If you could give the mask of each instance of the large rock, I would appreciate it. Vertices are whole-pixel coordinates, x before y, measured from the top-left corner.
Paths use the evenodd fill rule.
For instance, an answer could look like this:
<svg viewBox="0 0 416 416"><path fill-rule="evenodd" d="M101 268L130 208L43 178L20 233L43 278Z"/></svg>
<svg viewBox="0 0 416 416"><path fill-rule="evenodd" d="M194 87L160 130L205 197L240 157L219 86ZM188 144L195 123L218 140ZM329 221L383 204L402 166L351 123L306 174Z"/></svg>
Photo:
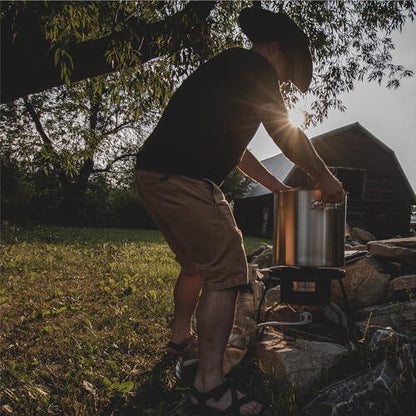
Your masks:
<svg viewBox="0 0 416 416"><path fill-rule="evenodd" d="M241 292L239 295L236 307L235 317L233 326L229 340L229 344L240 348L244 348L255 342L256 329L256 311L254 305L253 293L249 292Z"/></svg>
<svg viewBox="0 0 416 416"><path fill-rule="evenodd" d="M347 349L340 345L334 343L324 342L310 341L288 338L275 331L270 331L262 342L258 343L256 351L259 363L269 377L281 384L294 386L293 389L306 391L312 388L314 384L320 381L328 374L328 370L347 354Z"/></svg>
<svg viewBox="0 0 416 416"><path fill-rule="evenodd" d="M255 251L248 255L248 261L252 264L257 264L260 269L270 267L273 265L273 246L265 244L261 244Z"/></svg>
<svg viewBox="0 0 416 416"><path fill-rule="evenodd" d="M400 276L396 278L391 281L390 282L388 286L388 295L390 296L395 292L399 292L409 290L415 290L416 288L416 275L414 274L415 275Z"/></svg>
<svg viewBox="0 0 416 416"><path fill-rule="evenodd" d="M378 258L389 261L392 261L412 266L416 266L416 246L412 243L416 242L416 238L410 238L404 239L397 239L374 241L370 242L367 244L369 252L373 257Z"/></svg>
<svg viewBox="0 0 416 416"><path fill-rule="evenodd" d="M304 409L304 416L343 416L347 415L362 416L382 416L412 415L416 414L415 397L416 393L415 362L416 347L405 338L389 330L378 330L371 332L365 342L364 349L369 349L372 355L383 360L368 370L335 383L319 391L313 400L307 404Z"/></svg>
<svg viewBox="0 0 416 416"><path fill-rule="evenodd" d="M364 308L354 312L354 319L361 328L376 326L379 327L391 327L400 333L416 338L416 301L407 301Z"/></svg>
<svg viewBox="0 0 416 416"><path fill-rule="evenodd" d="M388 245L393 245L401 247L414 248L416 248L416 237L399 237L401 238L396 238L381 240L377 240L376 242Z"/></svg>
<svg viewBox="0 0 416 416"><path fill-rule="evenodd" d="M384 272L380 264L374 259L370 257L366 257L355 262L345 265L346 275L343 280L349 304L352 309L356 309L372 305L385 299L388 285L391 278L390 274ZM331 301L336 303L345 307L344 298L338 281L332 281L331 294Z"/></svg>
<svg viewBox="0 0 416 416"><path fill-rule="evenodd" d="M367 243L367 242L375 240L375 236L369 232L365 230L355 227L356 228L352 228L350 237L363 243Z"/></svg>

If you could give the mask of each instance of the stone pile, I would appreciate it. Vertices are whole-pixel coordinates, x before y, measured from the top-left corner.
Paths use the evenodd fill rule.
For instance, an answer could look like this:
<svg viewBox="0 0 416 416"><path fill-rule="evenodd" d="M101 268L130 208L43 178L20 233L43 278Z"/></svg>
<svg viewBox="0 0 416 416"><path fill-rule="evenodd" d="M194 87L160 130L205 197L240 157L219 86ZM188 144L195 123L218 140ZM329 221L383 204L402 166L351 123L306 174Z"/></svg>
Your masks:
<svg viewBox="0 0 416 416"><path fill-rule="evenodd" d="M256 338L255 324L256 312L253 301L248 301L250 294L245 294L244 306L240 306L237 318L240 334L251 328L251 340L254 344L258 362L268 376L278 383L298 390L298 396L304 403L305 416L370 415L416 414L414 397L416 397L416 237L385 240L375 240L374 236L364 230L353 228L346 242L346 255L356 260L346 261L344 283L350 311L346 306L338 282L334 281L331 290L331 304L320 307L311 307L279 304L279 287L270 290L263 308L263 318L268 308L267 321L280 321L297 320L300 312L307 310L313 314L313 323L300 327L280 327L267 329L261 339ZM263 245L249 260L254 264L261 264L261 268L272 267L271 246Z"/></svg>

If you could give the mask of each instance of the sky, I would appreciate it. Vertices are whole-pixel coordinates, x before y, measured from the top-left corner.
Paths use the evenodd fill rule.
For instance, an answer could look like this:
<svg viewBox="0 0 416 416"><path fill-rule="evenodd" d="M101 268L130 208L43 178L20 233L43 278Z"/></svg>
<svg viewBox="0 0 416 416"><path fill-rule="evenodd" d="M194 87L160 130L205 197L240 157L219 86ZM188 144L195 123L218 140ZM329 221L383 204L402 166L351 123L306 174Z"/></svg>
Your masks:
<svg viewBox="0 0 416 416"><path fill-rule="evenodd" d="M403 79L399 88L395 90L386 88L384 84L380 86L375 82L357 82L354 90L339 97L348 109L343 113L336 110L331 110L327 119L321 124L304 131L310 138L329 131L355 122L359 123L394 151L414 191L416 192L416 22L405 24L402 32L396 32L391 35L396 47L392 54L394 63L400 64L413 71L415 75L411 78ZM271 157L281 152L261 125L256 134L250 143L248 148L261 160ZM305 111L306 100L300 100L297 109L289 114L294 123L302 123L302 106Z"/></svg>

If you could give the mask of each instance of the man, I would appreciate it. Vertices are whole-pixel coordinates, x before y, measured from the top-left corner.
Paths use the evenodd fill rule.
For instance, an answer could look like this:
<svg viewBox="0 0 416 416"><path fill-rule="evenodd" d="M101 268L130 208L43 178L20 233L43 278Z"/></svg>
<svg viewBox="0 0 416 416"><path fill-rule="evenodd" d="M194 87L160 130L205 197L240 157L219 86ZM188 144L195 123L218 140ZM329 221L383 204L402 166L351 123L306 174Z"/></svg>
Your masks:
<svg viewBox="0 0 416 416"><path fill-rule="evenodd" d="M236 166L244 173L273 192L288 188L271 174L246 148L261 122L275 142L287 157L313 177L325 200L340 201L343 195L342 185L330 172L304 134L289 124L286 110L279 89L279 82L291 82L304 93L308 89L312 75L312 62L306 36L287 16L256 8L243 9L239 18L240 27L253 43L252 50L236 48L225 51L204 64L183 83L173 95L158 124L140 151L137 161L138 188L144 205L161 230L182 268L174 290L174 320L170 346L179 354L192 343L190 328L191 315L197 305L198 368L190 399L194 411L203 414L216 410L220 414L227 409L238 415L255 415L261 411L262 405L249 399L225 383L222 368L223 356L232 326L238 287L247 283L247 264L241 236L229 207L219 186L230 171Z"/></svg>

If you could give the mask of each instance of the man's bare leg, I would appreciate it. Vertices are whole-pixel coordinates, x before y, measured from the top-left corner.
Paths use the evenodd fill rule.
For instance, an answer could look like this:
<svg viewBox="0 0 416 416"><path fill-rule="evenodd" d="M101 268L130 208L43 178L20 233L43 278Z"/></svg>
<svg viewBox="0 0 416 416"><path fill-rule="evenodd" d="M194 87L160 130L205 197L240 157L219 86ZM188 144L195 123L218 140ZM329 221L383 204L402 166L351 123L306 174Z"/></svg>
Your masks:
<svg viewBox="0 0 416 416"><path fill-rule="evenodd" d="M187 271L181 270L181 271L175 285L174 292L174 316L171 340L176 343L180 343L190 337L190 329L191 318L198 302L201 289L201 279L198 272L196 271L192 274Z"/></svg>
<svg viewBox="0 0 416 416"><path fill-rule="evenodd" d="M231 289L220 291L215 291L204 288L198 304L197 315L198 343L198 368L195 383L195 388L201 392L208 391L219 385L224 381L223 368L223 359L225 350L233 324L237 294L237 289ZM218 402L213 399L208 401L207 405L217 410L225 410L231 403L231 391L228 391ZM241 406L240 415L257 415L262 409L262 405L254 401ZM240 392L239 397L244 396Z"/></svg>

